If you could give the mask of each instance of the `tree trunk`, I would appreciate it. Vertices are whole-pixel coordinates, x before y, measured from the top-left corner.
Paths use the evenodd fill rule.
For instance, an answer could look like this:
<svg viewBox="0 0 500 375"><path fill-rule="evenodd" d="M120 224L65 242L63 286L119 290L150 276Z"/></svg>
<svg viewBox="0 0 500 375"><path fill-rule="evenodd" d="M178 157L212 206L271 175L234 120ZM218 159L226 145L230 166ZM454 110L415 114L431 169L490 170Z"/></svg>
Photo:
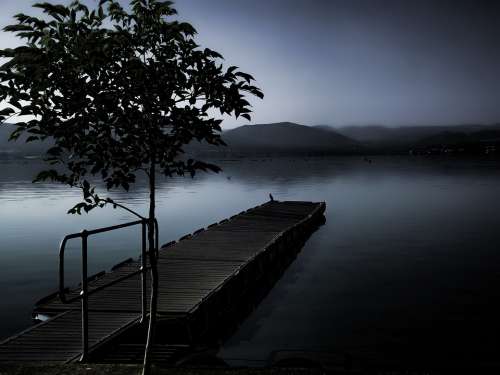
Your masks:
<svg viewBox="0 0 500 375"><path fill-rule="evenodd" d="M155 250L155 163L153 158L150 167L149 175L150 195L149 222L148 225L148 239L149 247L148 257L150 262L151 276L151 284L150 309L148 332L144 356L143 369L143 375L149 375L151 371L151 359L156 325L158 290L157 248Z"/></svg>

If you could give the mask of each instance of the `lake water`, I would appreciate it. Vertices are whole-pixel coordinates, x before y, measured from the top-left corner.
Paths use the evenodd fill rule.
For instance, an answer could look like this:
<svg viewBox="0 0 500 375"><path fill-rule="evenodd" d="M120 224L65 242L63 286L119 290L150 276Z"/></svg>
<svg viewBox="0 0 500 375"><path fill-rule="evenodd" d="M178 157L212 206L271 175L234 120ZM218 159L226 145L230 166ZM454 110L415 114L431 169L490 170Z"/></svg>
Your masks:
<svg viewBox="0 0 500 375"><path fill-rule="evenodd" d="M417 355L421 358L466 358L484 361L494 361L499 342L500 252L500 162L490 160L444 160L403 157L375 157L372 164L355 157L335 158L226 160L219 163L225 171L217 175L202 174L194 178L176 178L160 182L158 197L158 214L161 244L267 200L270 192L277 200L300 200L327 201L326 223L315 232L281 279L257 308L219 351L219 355L231 364L265 364L271 353L277 350L298 350L346 353L361 357L382 355L387 359ZM57 288L58 242L67 233L134 220L130 214L109 208L94 211L81 217L64 214L80 198L80 191L53 184L31 184L32 177L41 166L38 160L0 160L0 285L2 289L0 304L0 339L31 325L31 312L34 302ZM92 238L89 256L90 272L98 272L130 256L137 257L139 248L138 229L126 229ZM112 197L138 211L147 213L147 191L144 182L139 182L132 192L112 192ZM78 282L78 243L68 247L69 281Z"/></svg>

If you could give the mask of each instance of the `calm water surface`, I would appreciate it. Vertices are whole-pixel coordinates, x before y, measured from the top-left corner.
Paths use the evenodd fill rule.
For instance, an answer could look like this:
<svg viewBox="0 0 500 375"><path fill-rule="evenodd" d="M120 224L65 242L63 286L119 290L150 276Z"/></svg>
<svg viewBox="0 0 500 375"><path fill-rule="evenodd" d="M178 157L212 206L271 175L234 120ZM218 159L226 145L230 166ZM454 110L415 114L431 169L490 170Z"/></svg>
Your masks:
<svg viewBox="0 0 500 375"><path fill-rule="evenodd" d="M487 360L494 358L500 331L498 300L500 296L500 163L486 160L430 160L400 157L396 158L375 158L371 165L358 158L265 159L220 161L225 173L167 180L160 183L158 211L161 242L166 242L267 200L270 191L277 200L323 200L327 202L326 224L315 232L279 282L234 335L221 348L218 355L233 364L264 364L272 352L278 350L299 350L350 353L366 357L380 352L389 357L419 349L425 355L458 356L463 353ZM79 191L52 184L31 184L31 179L41 162L30 160L0 160L0 284L2 288L0 315L0 338L31 325L31 309L36 300L57 288L58 242L67 233L134 220L127 212L106 208L81 217L64 214L79 198ZM130 256L137 256L139 247L138 228L93 237L89 258L91 271L101 271ZM145 213L147 209L147 187L141 181L132 192L111 194L113 198ZM78 247L76 242L68 249L69 281L78 282Z"/></svg>

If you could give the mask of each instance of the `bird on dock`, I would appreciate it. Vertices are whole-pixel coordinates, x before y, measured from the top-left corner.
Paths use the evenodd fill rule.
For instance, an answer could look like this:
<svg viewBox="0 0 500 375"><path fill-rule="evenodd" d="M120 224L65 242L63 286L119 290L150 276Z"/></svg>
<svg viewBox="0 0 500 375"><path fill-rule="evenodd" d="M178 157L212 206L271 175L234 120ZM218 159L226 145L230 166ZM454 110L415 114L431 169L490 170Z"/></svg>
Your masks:
<svg viewBox="0 0 500 375"><path fill-rule="evenodd" d="M270 201L274 201L273 195L270 193L269 194Z"/></svg>

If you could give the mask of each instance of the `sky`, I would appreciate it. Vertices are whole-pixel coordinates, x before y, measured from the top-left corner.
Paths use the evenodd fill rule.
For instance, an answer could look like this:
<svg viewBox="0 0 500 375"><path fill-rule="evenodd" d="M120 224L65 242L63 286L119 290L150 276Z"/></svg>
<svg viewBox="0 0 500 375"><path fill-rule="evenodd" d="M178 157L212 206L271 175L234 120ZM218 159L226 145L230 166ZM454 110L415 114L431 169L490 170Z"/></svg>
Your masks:
<svg viewBox="0 0 500 375"><path fill-rule="evenodd" d="M198 30L197 43L222 53L227 65L235 65L254 76L265 95L264 100L251 100L254 112L252 123L290 121L309 125L326 124L338 126L345 125L383 124L391 126L456 124L500 122L500 1L472 0L322 0L178 0L175 5L182 20L190 22ZM30 6L35 0L1 0L0 27L10 23L12 15L19 12L36 13ZM0 48L12 46L18 42L10 35L0 32ZM225 119L224 128L246 124L244 120ZM85 0L90 5L97 0Z"/></svg>

